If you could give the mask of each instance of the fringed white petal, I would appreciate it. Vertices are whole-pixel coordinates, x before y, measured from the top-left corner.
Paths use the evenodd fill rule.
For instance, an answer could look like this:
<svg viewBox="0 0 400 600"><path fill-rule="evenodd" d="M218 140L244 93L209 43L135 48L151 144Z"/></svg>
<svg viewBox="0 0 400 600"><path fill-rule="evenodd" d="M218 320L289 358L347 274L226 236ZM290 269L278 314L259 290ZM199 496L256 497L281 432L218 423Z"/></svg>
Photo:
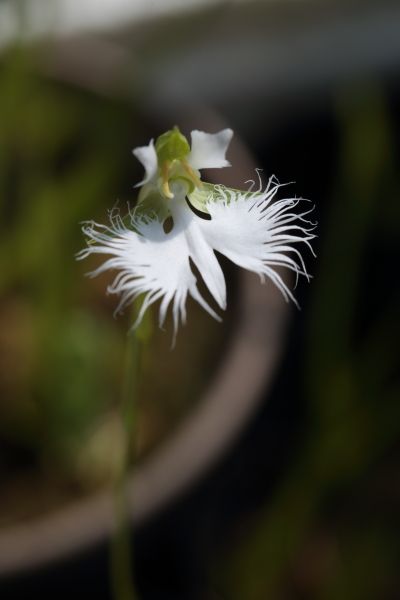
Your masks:
<svg viewBox="0 0 400 600"><path fill-rule="evenodd" d="M208 245L225 256L239 266L259 274L262 279L267 275L281 291L286 300L290 299L297 304L294 296L275 269L278 266L286 267L295 272L296 276L303 275L309 279L301 254L295 245L299 243L306 244L312 252L310 241L315 237L312 233L313 225L304 218L313 208L300 214L291 212L303 199L293 198L273 201L279 186L272 178L266 189L253 192L240 192L219 186L215 187L214 197L208 202L207 208L212 220L201 220L201 229Z"/></svg>
<svg viewBox="0 0 400 600"><path fill-rule="evenodd" d="M211 134L195 130L191 132L191 151L188 158L189 164L195 169L228 167L231 164L225 159L226 152L234 132L230 129L225 129L217 133Z"/></svg>
<svg viewBox="0 0 400 600"><path fill-rule="evenodd" d="M143 166L145 170L145 175L142 181L135 185L135 187L141 186L149 182L157 174L158 162L157 156L154 144L154 140L152 139L148 146L137 147L132 151L135 157L140 161Z"/></svg>
<svg viewBox="0 0 400 600"><path fill-rule="evenodd" d="M77 257L82 259L92 254L110 255L108 259L90 275L95 276L108 270L118 270L117 274L108 291L121 297L116 313L142 294L143 302L135 326L139 324L145 312L150 305L160 300L159 325L163 326L169 306L173 308L174 340L179 324L186 321L186 301L189 294L214 318L221 320L200 293L191 263L197 268L204 282L220 308L226 309L226 290L224 276L215 254L219 252L239 266L258 274L262 280L268 276L287 299L297 303L292 293L276 270L276 266L289 268L298 276L303 275L309 278L301 253L296 246L301 243L311 248L310 241L315 237L312 233L314 225L305 218L313 208L299 214L292 211L303 199L293 198L274 200L279 186L272 177L265 190L241 192L220 186L214 186L205 205L211 220L200 218L189 207L184 197L185 187L174 182L174 198L169 201L168 205L173 221L173 228L166 234L162 221L155 217L142 217L132 214L129 228L116 213L112 213L110 227L91 222L84 224L83 230L89 244Z"/></svg>
<svg viewBox="0 0 400 600"><path fill-rule="evenodd" d="M157 300L161 300L159 312L159 325L163 326L169 305L172 305L175 338L179 323L184 323L186 318L185 304L189 293L210 315L219 321L220 318L201 295L197 287L196 278L191 269L190 258L194 262L214 297L221 308L225 308L226 298L224 277L218 262L211 248L207 246L198 226L197 218L181 198L179 202L171 201L173 206L174 224L172 231L165 233L162 222L156 219L149 220L132 217L132 229L125 226L118 215L112 217L109 228L92 222L83 224L83 232L88 241L88 246L80 252L77 258L82 259L92 254L107 254L111 257L89 275L93 277L108 270L118 270L116 277L108 289L109 293L118 294L121 300L115 312L119 312L139 296L145 295L135 326L139 324L147 308Z"/></svg>

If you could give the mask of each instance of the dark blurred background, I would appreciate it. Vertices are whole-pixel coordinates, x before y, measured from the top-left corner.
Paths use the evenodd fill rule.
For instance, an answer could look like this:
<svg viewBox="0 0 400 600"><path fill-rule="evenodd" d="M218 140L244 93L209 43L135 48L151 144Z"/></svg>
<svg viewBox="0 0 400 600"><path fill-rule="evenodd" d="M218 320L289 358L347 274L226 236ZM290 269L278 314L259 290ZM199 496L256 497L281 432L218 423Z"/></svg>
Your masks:
<svg viewBox="0 0 400 600"><path fill-rule="evenodd" d="M90 280L83 276L90 266L73 260L84 244L78 223L91 218L103 223L111 206L135 202L133 186L142 174L130 151L177 123L187 135L195 127L210 132L229 125L236 133L236 147L245 146L254 163L283 182L294 181L296 193L314 201L317 222L316 260L306 257L312 283L299 282L296 292L302 310L291 309L284 341L284 354L256 411L235 442L191 488L134 530L135 581L142 600L194 599L219 600L394 600L400 597L399 558L400 510L399 252L400 184L400 4L388 1L339 2L284 1L115 3L113 9L108 2L16 2L0 1L0 469L0 533L54 511L111 484L122 451L118 409L129 315L113 320L114 299L103 294L108 279ZM226 264L231 305L222 328L190 304L188 327L179 333L177 348L171 353L169 333L154 331L143 356L138 432L139 460L155 451L195 407L229 342L238 317L237 272ZM45 566L0 574L0 596L6 600L35 594L40 598L110 598L108 540ZM254 175L248 166L236 165L245 180Z"/></svg>

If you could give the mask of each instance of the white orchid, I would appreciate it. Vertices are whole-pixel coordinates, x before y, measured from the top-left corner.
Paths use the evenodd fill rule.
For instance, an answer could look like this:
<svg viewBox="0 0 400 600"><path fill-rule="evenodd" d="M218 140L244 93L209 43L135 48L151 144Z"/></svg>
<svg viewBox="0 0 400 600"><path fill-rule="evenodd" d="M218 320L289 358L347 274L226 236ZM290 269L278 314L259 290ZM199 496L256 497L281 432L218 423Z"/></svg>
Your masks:
<svg viewBox="0 0 400 600"><path fill-rule="evenodd" d="M305 218L310 210L297 214L292 210L301 202L300 198L275 199L280 184L272 177L264 190L261 183L256 191L254 181L248 191L241 191L201 182L199 170L205 168L219 168L231 166L224 156L233 134L231 128L212 134L194 130L191 134L191 147L178 128L173 128L147 146L136 148L133 152L145 169L144 179L137 185L141 187L136 208L128 214L129 223L113 210L110 216L110 225L106 226L91 221L83 223L83 230L88 242L87 247L79 253L78 258L82 259L92 254L105 254L111 257L89 275L94 277L108 270L118 270L117 275L107 291L121 296L116 312L120 311L139 296L144 296L135 326L139 324L148 307L160 299L159 326L163 326L168 308L172 304L174 338L180 323L186 323L186 298L191 295L214 319L221 319L199 292L191 261L201 275L211 295L221 309L226 309L226 288L224 276L214 251L219 252L239 266L258 274L263 281L268 276L280 290L286 300L296 301L275 267L285 266L296 274L308 277L301 254L294 244L305 243L311 250L312 224Z"/></svg>

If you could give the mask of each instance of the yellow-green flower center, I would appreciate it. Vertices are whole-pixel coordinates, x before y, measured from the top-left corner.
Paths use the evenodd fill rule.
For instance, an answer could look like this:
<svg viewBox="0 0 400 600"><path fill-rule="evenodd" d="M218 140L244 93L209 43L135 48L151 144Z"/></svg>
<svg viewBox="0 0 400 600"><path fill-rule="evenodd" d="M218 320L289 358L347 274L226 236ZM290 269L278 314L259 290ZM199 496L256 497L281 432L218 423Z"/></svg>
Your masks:
<svg viewBox="0 0 400 600"><path fill-rule="evenodd" d="M201 187L201 182L198 176L187 161L190 151L190 146L188 141L184 135L180 132L179 128L175 126L173 129L168 131L157 138L155 146L158 162L159 170L162 182L162 192L165 197L171 199L173 195L170 189L170 181L176 179L184 179L188 184L190 192L196 187Z"/></svg>

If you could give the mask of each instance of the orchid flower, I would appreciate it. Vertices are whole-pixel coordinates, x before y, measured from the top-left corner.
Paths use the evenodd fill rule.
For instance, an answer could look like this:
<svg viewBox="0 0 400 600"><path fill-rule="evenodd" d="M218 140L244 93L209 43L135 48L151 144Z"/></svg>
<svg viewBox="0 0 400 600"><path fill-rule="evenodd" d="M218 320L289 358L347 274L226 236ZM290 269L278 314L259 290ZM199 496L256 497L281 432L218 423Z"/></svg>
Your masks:
<svg viewBox="0 0 400 600"><path fill-rule="evenodd" d="M200 293L191 263L196 267L215 302L223 311L226 307L226 291L225 278L214 251L224 255L238 266L258 274L263 282L267 276L278 287L286 300L297 301L275 267L286 267L296 274L309 278L300 252L294 245L301 243L311 247L313 225L305 218L310 210L298 214L292 210L303 200L299 198L275 199L280 186L273 176L263 190L260 176L258 189L254 181L248 191L240 191L220 185L213 185L201 181L200 170L204 168L221 168L231 166L225 156L233 134L231 128L212 134L195 130L191 132L191 145L176 127L147 144L132 151L145 169L144 179L136 186L141 187L136 208L128 214L128 222L117 212L111 210L109 226L85 221L82 229L88 243L86 248L77 255L80 260L94 254L109 255L108 259L89 275L94 277L108 270L119 271L107 292L121 296L116 313L142 295L143 301L134 327L138 325L149 306L159 300L159 326L163 325L171 304L175 337L179 324L186 322L186 302L189 295L217 320L222 320Z"/></svg>

